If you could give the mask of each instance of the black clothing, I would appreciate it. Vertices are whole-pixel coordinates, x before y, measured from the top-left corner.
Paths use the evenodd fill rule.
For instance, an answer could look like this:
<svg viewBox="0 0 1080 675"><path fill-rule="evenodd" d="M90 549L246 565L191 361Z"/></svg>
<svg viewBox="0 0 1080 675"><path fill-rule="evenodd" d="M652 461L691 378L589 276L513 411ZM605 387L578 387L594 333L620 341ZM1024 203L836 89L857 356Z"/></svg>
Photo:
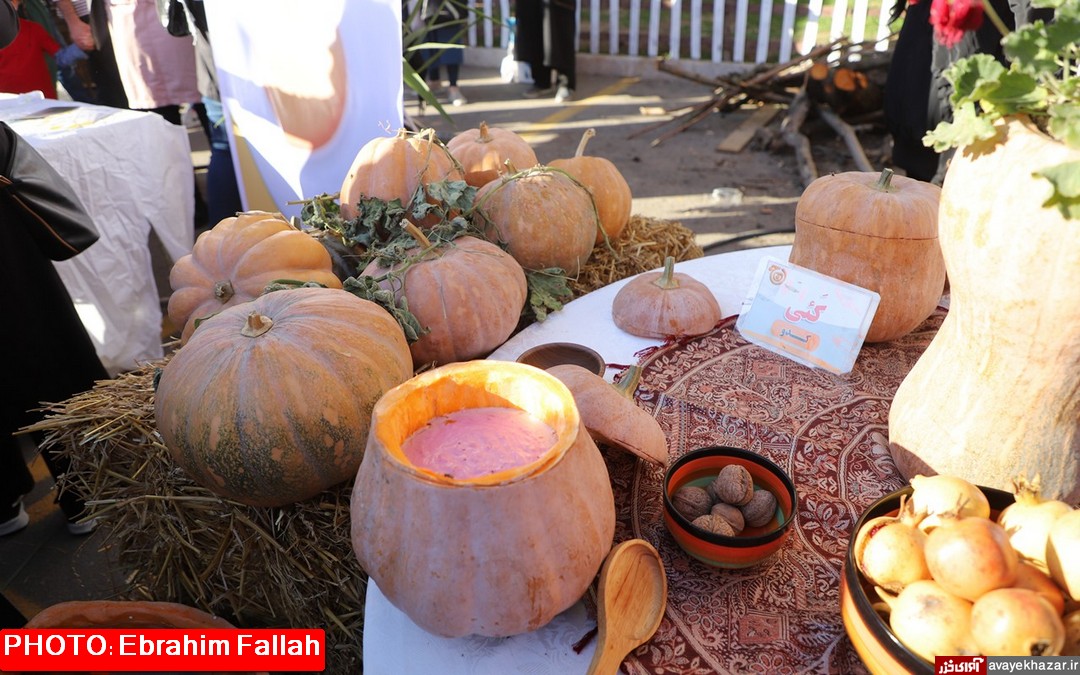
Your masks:
<svg viewBox="0 0 1080 675"><path fill-rule="evenodd" d="M516 28L515 39L515 60L530 63L535 87L542 89L552 86L552 70L561 78L559 83L571 90L576 89L576 53L577 49L576 0L516 0L515 7Z"/></svg>

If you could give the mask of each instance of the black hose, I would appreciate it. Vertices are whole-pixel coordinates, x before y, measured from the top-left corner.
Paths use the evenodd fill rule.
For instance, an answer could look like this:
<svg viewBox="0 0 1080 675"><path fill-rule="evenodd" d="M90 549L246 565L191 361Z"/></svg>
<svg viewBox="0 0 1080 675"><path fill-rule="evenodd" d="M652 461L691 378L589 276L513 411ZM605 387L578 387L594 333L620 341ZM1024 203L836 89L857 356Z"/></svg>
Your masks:
<svg viewBox="0 0 1080 675"><path fill-rule="evenodd" d="M702 247L704 252L708 252L709 250L731 244L763 236L775 234L786 234L795 232L794 227L781 229L771 230L765 230L758 232L743 234L725 240L714 242Z"/></svg>

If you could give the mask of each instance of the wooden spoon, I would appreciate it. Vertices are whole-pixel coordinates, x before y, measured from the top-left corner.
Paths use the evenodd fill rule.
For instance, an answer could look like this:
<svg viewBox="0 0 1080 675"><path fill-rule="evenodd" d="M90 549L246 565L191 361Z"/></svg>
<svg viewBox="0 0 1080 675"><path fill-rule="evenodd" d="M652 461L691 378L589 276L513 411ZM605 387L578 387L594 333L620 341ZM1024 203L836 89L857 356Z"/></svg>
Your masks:
<svg viewBox="0 0 1080 675"><path fill-rule="evenodd" d="M667 582L664 567L655 548L643 539L630 539L612 548L603 565L598 588L598 624L597 647L587 675L614 675L629 652L649 640L658 628L666 608Z"/></svg>

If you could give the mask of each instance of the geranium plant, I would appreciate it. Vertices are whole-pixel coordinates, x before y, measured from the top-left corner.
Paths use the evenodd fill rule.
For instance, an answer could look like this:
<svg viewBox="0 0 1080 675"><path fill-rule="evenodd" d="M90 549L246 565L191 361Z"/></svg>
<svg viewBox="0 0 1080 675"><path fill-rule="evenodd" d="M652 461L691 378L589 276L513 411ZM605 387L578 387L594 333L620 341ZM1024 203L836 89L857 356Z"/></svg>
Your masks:
<svg viewBox="0 0 1080 675"><path fill-rule="evenodd" d="M993 139L996 134L993 123L1006 115L1026 115L1047 134L1070 147L1080 149L1080 0L1032 0L1031 7L1054 10L1054 19L1048 22L1037 20L1009 31L988 0L933 0L931 19L937 40L947 46L955 45L965 31L975 30L986 17L1003 33L1002 47L1009 64L1007 68L989 54L977 54L958 60L943 73L953 88L950 100L953 111L952 122L942 122L924 137L924 143L939 152ZM1080 218L1080 160L1041 168L1034 174L1050 181L1055 191L1043 206L1058 208L1066 218Z"/></svg>

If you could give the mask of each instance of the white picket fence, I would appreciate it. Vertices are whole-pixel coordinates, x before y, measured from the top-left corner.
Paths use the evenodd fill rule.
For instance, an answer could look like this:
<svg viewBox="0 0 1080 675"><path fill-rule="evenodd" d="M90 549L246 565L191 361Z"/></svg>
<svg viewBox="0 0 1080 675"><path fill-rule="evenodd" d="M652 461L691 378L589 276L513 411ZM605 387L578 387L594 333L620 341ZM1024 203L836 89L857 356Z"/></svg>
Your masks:
<svg viewBox="0 0 1080 675"><path fill-rule="evenodd" d="M581 53L656 57L663 54L672 59L686 59L719 63L779 63L845 36L855 43L875 40L875 48L881 52L887 48L890 29L887 20L892 0L778 0L775 6L773 0L714 0L661 0L579 0L578 17ZM512 15L511 0L478 0L475 5L484 17L469 26L468 45L474 47L508 47L511 33L506 19ZM688 27L689 36L685 41L683 31Z"/></svg>

